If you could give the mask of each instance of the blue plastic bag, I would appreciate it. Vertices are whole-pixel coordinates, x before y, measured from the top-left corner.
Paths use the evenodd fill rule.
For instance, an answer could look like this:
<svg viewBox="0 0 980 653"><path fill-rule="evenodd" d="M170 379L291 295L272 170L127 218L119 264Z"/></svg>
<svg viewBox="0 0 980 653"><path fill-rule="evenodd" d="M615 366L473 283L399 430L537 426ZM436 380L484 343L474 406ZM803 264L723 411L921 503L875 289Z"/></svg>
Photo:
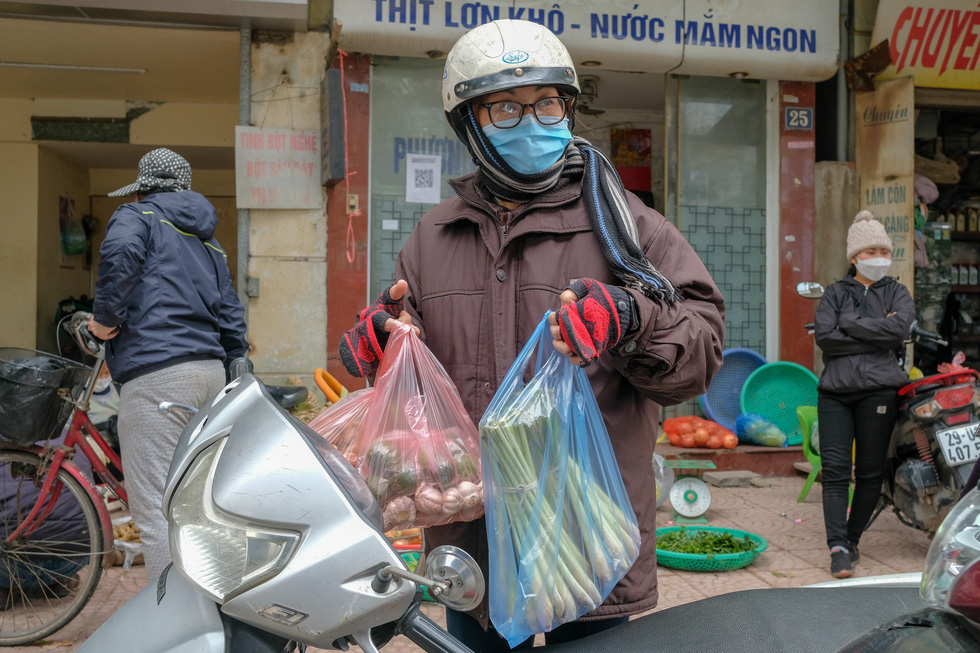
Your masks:
<svg viewBox="0 0 980 653"><path fill-rule="evenodd" d="M740 443L750 444L759 446L780 447L785 447L789 446L787 437L776 424L761 415L750 413L743 413L736 418L735 431Z"/></svg>
<svg viewBox="0 0 980 653"><path fill-rule="evenodd" d="M489 551L488 593L490 617L495 629L514 647L529 637L574 620L601 604L635 561L639 553L640 533L604 424L586 373L554 349L546 315L507 373L479 424Z"/></svg>

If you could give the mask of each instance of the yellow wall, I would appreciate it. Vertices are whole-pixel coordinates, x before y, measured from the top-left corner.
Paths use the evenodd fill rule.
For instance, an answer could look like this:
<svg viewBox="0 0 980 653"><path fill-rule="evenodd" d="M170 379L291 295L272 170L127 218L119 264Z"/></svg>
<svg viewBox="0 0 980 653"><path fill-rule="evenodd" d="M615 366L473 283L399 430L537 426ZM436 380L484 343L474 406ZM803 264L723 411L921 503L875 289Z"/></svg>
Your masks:
<svg viewBox="0 0 980 653"><path fill-rule="evenodd" d="M3 235L0 239L0 346L35 348L36 334L37 240L38 199L37 186L38 146L31 144L0 143L0 231Z"/></svg>
<svg viewBox="0 0 980 653"><path fill-rule="evenodd" d="M32 100L28 99L0 98L0 141L29 142L32 134L31 119L34 104Z"/></svg>
<svg viewBox="0 0 980 653"><path fill-rule="evenodd" d="M59 301L70 296L79 298L83 295L92 296L92 270L86 264L84 255L66 256L62 254L59 218L60 197L68 198L74 205L74 217L80 221L89 211L88 171L48 148L40 147L38 151L37 182L37 266L36 326L38 349L57 353L55 334L55 317Z"/></svg>
<svg viewBox="0 0 980 653"><path fill-rule="evenodd" d="M155 147L162 144L179 151L179 146L207 146L234 147L235 137L235 126L238 121L239 108L237 104L205 104L165 103L133 120L130 126L130 142L134 144L143 144Z"/></svg>

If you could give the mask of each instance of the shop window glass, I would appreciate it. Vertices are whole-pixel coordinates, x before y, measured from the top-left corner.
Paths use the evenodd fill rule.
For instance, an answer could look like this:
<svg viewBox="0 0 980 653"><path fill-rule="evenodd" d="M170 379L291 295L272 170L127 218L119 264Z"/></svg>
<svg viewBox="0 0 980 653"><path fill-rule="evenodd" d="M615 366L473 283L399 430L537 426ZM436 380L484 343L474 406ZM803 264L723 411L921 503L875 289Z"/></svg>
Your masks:
<svg viewBox="0 0 980 653"><path fill-rule="evenodd" d="M411 202L406 199L409 154L439 156L439 200L454 196L447 182L474 170L470 155L446 121L440 98L443 68L443 61L394 57L376 57L372 68L371 83L371 190L369 222L370 244L369 298L377 297L393 280L397 255L422 215L436 204Z"/></svg>
<svg viewBox="0 0 980 653"><path fill-rule="evenodd" d="M766 165L765 130L766 102L765 83L712 77L670 77L667 86L666 128L667 152L667 191L666 214L678 227L695 249L726 299L726 348L743 347L765 354L765 290L766 262L765 239Z"/></svg>

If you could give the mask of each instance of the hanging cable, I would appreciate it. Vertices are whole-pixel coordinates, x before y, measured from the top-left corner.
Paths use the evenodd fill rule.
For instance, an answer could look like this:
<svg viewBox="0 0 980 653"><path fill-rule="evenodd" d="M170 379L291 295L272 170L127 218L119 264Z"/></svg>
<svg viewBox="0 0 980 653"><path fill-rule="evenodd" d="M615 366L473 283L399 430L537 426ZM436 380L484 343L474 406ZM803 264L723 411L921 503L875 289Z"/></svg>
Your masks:
<svg viewBox="0 0 980 653"><path fill-rule="evenodd" d="M350 172L349 153L349 143L347 121L346 85L344 73L346 53L342 50L338 49L340 57L341 85L342 102L344 123L345 175L345 209L348 221L345 245L346 249L346 256L349 263L353 263L355 259L355 240L353 226L353 218L361 215L360 208L351 212L350 201L350 178L355 172Z"/></svg>

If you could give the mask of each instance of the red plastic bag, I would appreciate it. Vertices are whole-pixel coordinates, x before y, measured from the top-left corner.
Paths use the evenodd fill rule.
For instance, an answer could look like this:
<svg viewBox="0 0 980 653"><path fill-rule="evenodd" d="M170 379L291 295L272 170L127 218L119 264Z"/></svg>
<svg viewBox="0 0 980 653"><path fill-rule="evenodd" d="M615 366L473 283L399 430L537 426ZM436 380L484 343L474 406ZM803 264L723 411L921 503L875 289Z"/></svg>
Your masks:
<svg viewBox="0 0 980 653"><path fill-rule="evenodd" d="M483 489L480 462L480 443L477 429L464 408L456 388L442 366L408 325L400 324L391 334L373 387L348 396L312 421L309 425L340 450L363 476L383 509L385 531L440 525L456 521L470 521L483 515Z"/></svg>

